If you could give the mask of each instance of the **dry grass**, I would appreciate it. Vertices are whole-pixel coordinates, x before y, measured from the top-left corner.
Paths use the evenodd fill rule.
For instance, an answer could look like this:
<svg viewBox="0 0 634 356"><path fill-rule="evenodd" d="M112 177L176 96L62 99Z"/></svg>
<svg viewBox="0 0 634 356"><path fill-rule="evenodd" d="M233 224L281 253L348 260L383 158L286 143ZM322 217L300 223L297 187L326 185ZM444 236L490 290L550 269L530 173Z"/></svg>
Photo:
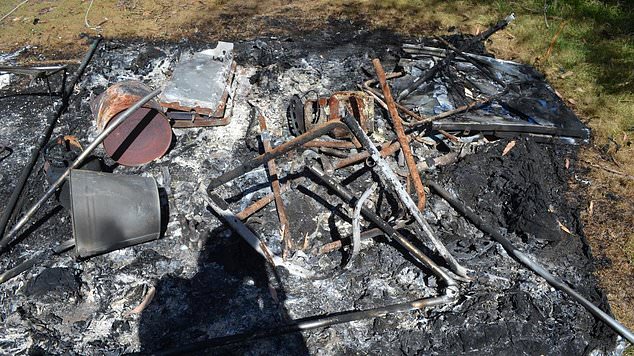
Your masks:
<svg viewBox="0 0 634 356"><path fill-rule="evenodd" d="M634 175L634 146L632 140L634 125L634 6L632 2L609 0L556 0L492 1L462 0L449 2L436 0L357 0L344 3L335 0L261 1L246 0L242 2L190 0L175 2L164 0L95 0L87 20L93 26L101 26L98 31L85 27L84 19L90 0L30 0L0 24L0 51L7 51L29 45L37 47L34 52L44 53L54 58L79 57L86 47L79 39L81 33L94 34L98 32L107 37L176 40L186 37L203 40L248 38L262 34L288 33L297 29L310 30L327 26L329 19L362 21L369 27L390 29L399 33L413 35L443 34L453 29L466 33L476 33L512 11L518 15L518 19L507 29L496 34L487 44L488 48L499 57L517 60L537 66L593 131L594 143L580 154L585 160ZM583 214L587 235L594 252L603 261L612 261L598 266L598 275L618 318L634 329L634 310L631 306L634 296L634 220L634 181L579 163L589 168L588 177L592 183L585 193L589 202L593 202L593 212ZM0 15L4 15L22 0L5 0L0 3ZM546 54L553 38L564 21L563 28L552 48L552 53L546 58ZM544 19L543 3L549 5Z"/></svg>

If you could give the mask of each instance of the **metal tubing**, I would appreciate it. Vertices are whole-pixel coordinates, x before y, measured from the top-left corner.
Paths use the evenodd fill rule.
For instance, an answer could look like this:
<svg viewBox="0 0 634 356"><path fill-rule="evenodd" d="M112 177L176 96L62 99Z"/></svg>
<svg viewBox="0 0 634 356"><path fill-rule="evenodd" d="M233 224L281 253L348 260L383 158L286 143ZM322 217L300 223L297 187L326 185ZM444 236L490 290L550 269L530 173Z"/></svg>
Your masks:
<svg viewBox="0 0 634 356"><path fill-rule="evenodd" d="M207 189L210 194L216 188L238 177L251 171L261 165L288 152L297 148L314 139L330 132L337 128L348 130L347 126L339 121L330 121L323 124L319 125L307 132L275 148L270 151L260 155L225 173L217 177L212 179Z"/></svg>
<svg viewBox="0 0 634 356"><path fill-rule="evenodd" d="M94 40L69 85L63 93L60 105L54 113L50 115L47 121L46 127L39 140L31 152L31 156L26 166L25 166L5 207L0 222L0 254L8 242L9 236L3 236L9 220L14 210L26 183L38 159L40 152L48 143L58 120L68 107L69 98L73 91L75 86L94 54L102 38L100 37Z"/></svg>
<svg viewBox="0 0 634 356"><path fill-rule="evenodd" d="M335 325L364 319L381 317L391 313L399 313L417 310L447 304L453 302L456 298L458 291L452 288L448 288L445 295L437 297L418 299L412 301L359 311L350 311L330 314L323 316L316 316L299 319L285 325L279 327L262 329L245 333L209 339L169 350L163 350L153 355L177 355L193 353L209 348L218 347L247 342L270 337L282 335Z"/></svg>
<svg viewBox="0 0 634 356"><path fill-rule="evenodd" d="M372 210L366 207L362 207L361 212L366 219L380 228L385 233L387 237L392 239L398 243L403 247L417 260L428 268L434 274L445 281L448 286L454 286L458 283L451 277L419 249L399 233L390 225ZM315 165L309 165L308 168L310 172L349 205L353 206L359 201L353 194L333 178L325 174L320 168Z"/></svg>
<svg viewBox="0 0 634 356"><path fill-rule="evenodd" d="M360 222L361 210L365 202L377 187L377 183L373 183L361 196L355 205L353 215L352 226L352 250L349 258L344 268L350 267L353 261L360 250L361 238L361 226Z"/></svg>
<svg viewBox="0 0 634 356"><path fill-rule="evenodd" d="M387 163L381 156L379 152L370 139L361 128L357 122L349 117L344 117L343 120L353 134L370 153L372 158L375 162L378 169L379 176L384 184L394 189L400 199L414 218L426 236L434 245L437 251L445 260L455 273L464 278L469 278L467 274L468 270L459 264L457 260L452 256L442 242L435 237L431 228L414 202L402 185L396 175L391 169Z"/></svg>
<svg viewBox="0 0 634 356"><path fill-rule="evenodd" d="M620 335L634 345L634 333L578 293L559 278L553 275L542 266L533 260L524 253L519 250L506 238L499 232L479 217L472 209L452 195L438 184L434 182L428 182L428 185L432 188L456 210L463 215L474 224L477 228L491 236L494 240L501 244L506 251L534 272L543 278L554 287L566 293L585 308L597 318L605 323Z"/></svg>
<svg viewBox="0 0 634 356"><path fill-rule="evenodd" d="M235 231L259 254L272 264L270 265L275 265L272 252L268 248L255 234L230 211L226 205L226 202L219 196L213 193L212 194L208 194L210 199L207 202L214 211Z"/></svg>
<svg viewBox="0 0 634 356"><path fill-rule="evenodd" d="M292 242L290 234L290 226L283 201L281 196L279 179L274 158L267 162L267 166L271 182L271 188L273 193L279 220L281 227L281 231L283 246L283 258L286 258L292 247ZM260 111L259 109L256 109L261 133L261 137L264 150L264 153L269 152L272 150L269 133L267 129L266 119Z"/></svg>
<svg viewBox="0 0 634 356"><path fill-rule="evenodd" d="M403 125L387 82L385 72L378 57L372 61L384 95L386 105L390 114L396 135L407 164L409 171L418 199L418 209L423 210L425 206L425 198L426 200L424 189L411 149L408 136L404 133Z"/></svg>
<svg viewBox="0 0 634 356"><path fill-rule="evenodd" d="M11 241L34 214L55 192L64 182L66 178L70 175L71 170L78 167L107 136L113 131L131 115L149 101L162 91L157 89L145 96L110 123L95 139L75 160L66 170L49 188L44 194L24 215L14 226L11 230L0 243L0 251L4 250Z"/></svg>
<svg viewBox="0 0 634 356"><path fill-rule="evenodd" d="M74 247L75 243L74 238L66 241L51 249L45 251L41 251L36 253L30 258L14 267L0 274L0 284L2 284L26 271L31 268L35 265L39 263L44 261L49 258L54 254L59 254L68 250Z"/></svg>

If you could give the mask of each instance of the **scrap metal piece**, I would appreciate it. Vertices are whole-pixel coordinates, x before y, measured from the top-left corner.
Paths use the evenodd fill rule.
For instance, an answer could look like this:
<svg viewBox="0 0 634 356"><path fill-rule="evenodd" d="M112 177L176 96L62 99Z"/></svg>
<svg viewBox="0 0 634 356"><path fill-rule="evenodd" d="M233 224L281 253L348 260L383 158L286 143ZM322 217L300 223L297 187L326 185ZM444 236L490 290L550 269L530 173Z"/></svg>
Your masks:
<svg viewBox="0 0 634 356"><path fill-rule="evenodd" d="M301 98L297 95L292 95L291 99L287 108L287 118L289 129L292 135L297 136L301 135L302 133L306 132L304 117L304 107Z"/></svg>
<svg viewBox="0 0 634 356"><path fill-rule="evenodd" d="M232 116L232 102L230 102L230 98L229 91L232 86L235 75L236 63L233 61L230 74L227 79L226 88L225 92L224 92L216 111L211 113L211 115L205 115L193 109L188 112L184 111L179 111L171 109L167 110L166 115L170 118L173 128L211 127L216 126L224 126L230 123ZM231 110L227 111L227 105L231 105Z"/></svg>
<svg viewBox="0 0 634 356"><path fill-rule="evenodd" d="M171 79L167 84L159 99L161 106L172 110L184 112L188 114L194 113L201 115L201 119L206 120L223 119L230 88L235 73L236 65L233 59L233 43L219 41L217 47L196 53L191 56L183 56L175 68ZM225 120L218 122L208 122L215 125L229 123ZM212 126L199 124L196 126ZM192 126L179 126L183 128ZM178 119L177 115L172 117Z"/></svg>
<svg viewBox="0 0 634 356"><path fill-rule="evenodd" d="M103 142L104 149L109 156L120 164L128 166L135 166L148 163L163 156L170 147L172 139L172 131L167 117L163 114L160 106L156 101L152 100L129 115L112 133L107 136ZM91 103L91 109L99 130L103 131L127 109L141 98L151 92L150 88L138 81L123 81L110 86L107 90L95 98Z"/></svg>
<svg viewBox="0 0 634 356"><path fill-rule="evenodd" d="M301 134L310 130L314 127L329 121L340 120L342 116L350 115L354 117L358 120L365 131L370 133L374 131L374 98L363 91L342 91L333 93L329 98L320 98L307 100L302 104L298 96L293 96L287 110L287 116L291 133L296 134ZM336 138L340 138L349 137L349 131L345 130L336 130L331 134ZM303 111L299 108L303 105Z"/></svg>
<svg viewBox="0 0 634 356"><path fill-rule="evenodd" d="M36 78L43 78L48 77L62 71L65 71L67 67L64 65L60 65L56 66L32 66L34 67L26 66L0 66L0 74L5 73L9 73L23 75L28 75L32 76Z"/></svg>
<svg viewBox="0 0 634 356"><path fill-rule="evenodd" d="M84 258L153 240L159 239L161 230L161 214L158 187L154 178L148 177L120 175L72 169L69 180L71 200L71 213L77 256Z"/></svg>
<svg viewBox="0 0 634 356"><path fill-rule="evenodd" d="M384 184L394 189L400 199L412 215L427 237L433 244L437 251L449 265L456 274L466 279L469 278L467 274L468 270L460 264L450 253L441 241L436 238L431 228L424 218L414 202L400 182L395 174L381 155L370 139L355 120L349 117L344 117L342 120L349 128L353 134L369 152L378 169L379 176Z"/></svg>
<svg viewBox="0 0 634 356"><path fill-rule="evenodd" d="M407 164L414 186L418 199L418 209L423 210L425 206L425 201L426 197L420 175L416 166L416 163L412 154L408 136L404 133L403 125L389 87L387 81L385 72L378 58L373 60L373 64L383 92L385 100L394 128L399 143Z"/></svg>
<svg viewBox="0 0 634 356"><path fill-rule="evenodd" d="M310 271L287 262L278 256L275 256L259 237L252 231L228 208L228 204L220 196L213 192L208 192L209 199L207 199L207 203L212 210L218 215L237 233L259 254L267 260L271 265L284 267L292 274L305 278L309 277L314 274Z"/></svg>
<svg viewBox="0 0 634 356"><path fill-rule="evenodd" d="M352 225L353 225L352 242L352 251L344 269L351 266L352 262L360 250L361 238L361 230L360 219L361 211L365 202L378 186L376 183L373 183L361 196L357 202L354 209Z"/></svg>

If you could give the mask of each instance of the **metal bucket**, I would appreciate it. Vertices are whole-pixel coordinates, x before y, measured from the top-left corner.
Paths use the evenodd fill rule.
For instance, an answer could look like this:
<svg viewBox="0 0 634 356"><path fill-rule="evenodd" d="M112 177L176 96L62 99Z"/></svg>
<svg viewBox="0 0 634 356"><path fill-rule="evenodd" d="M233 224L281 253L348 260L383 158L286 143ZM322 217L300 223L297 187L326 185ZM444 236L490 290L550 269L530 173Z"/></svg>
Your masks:
<svg viewBox="0 0 634 356"><path fill-rule="evenodd" d="M111 133L107 136L103 143L104 149L109 156L122 165L131 166L141 165L152 161L164 155L170 147L172 136L171 127L167 118L163 113L161 107L155 100L152 100L136 111ZM143 97L152 91L149 87L138 81L123 81L110 86L107 90L95 98L91 103L91 110L99 130L104 130L110 122Z"/></svg>
<svg viewBox="0 0 634 356"><path fill-rule="evenodd" d="M70 178L71 214L77 255L81 257L88 257L160 238L161 229L161 215L158 186L155 180L150 177L130 176L80 170L71 170Z"/></svg>

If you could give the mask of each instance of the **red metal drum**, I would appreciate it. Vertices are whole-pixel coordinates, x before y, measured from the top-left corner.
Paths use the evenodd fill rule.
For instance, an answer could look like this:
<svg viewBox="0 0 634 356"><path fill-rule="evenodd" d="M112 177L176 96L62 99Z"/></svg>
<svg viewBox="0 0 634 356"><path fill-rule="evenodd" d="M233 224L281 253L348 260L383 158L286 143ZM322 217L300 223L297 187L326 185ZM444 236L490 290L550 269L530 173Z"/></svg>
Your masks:
<svg viewBox="0 0 634 356"><path fill-rule="evenodd" d="M152 100L136 111L107 136L103 143L104 149L109 156L120 164L128 166L135 166L148 163L163 156L171 146L172 134L171 127L167 117L163 114L159 105L156 101ZM96 120L98 129L103 130L117 117L141 98L151 92L150 88L140 82L134 81L125 81L113 85L95 99L91 104L91 108Z"/></svg>

